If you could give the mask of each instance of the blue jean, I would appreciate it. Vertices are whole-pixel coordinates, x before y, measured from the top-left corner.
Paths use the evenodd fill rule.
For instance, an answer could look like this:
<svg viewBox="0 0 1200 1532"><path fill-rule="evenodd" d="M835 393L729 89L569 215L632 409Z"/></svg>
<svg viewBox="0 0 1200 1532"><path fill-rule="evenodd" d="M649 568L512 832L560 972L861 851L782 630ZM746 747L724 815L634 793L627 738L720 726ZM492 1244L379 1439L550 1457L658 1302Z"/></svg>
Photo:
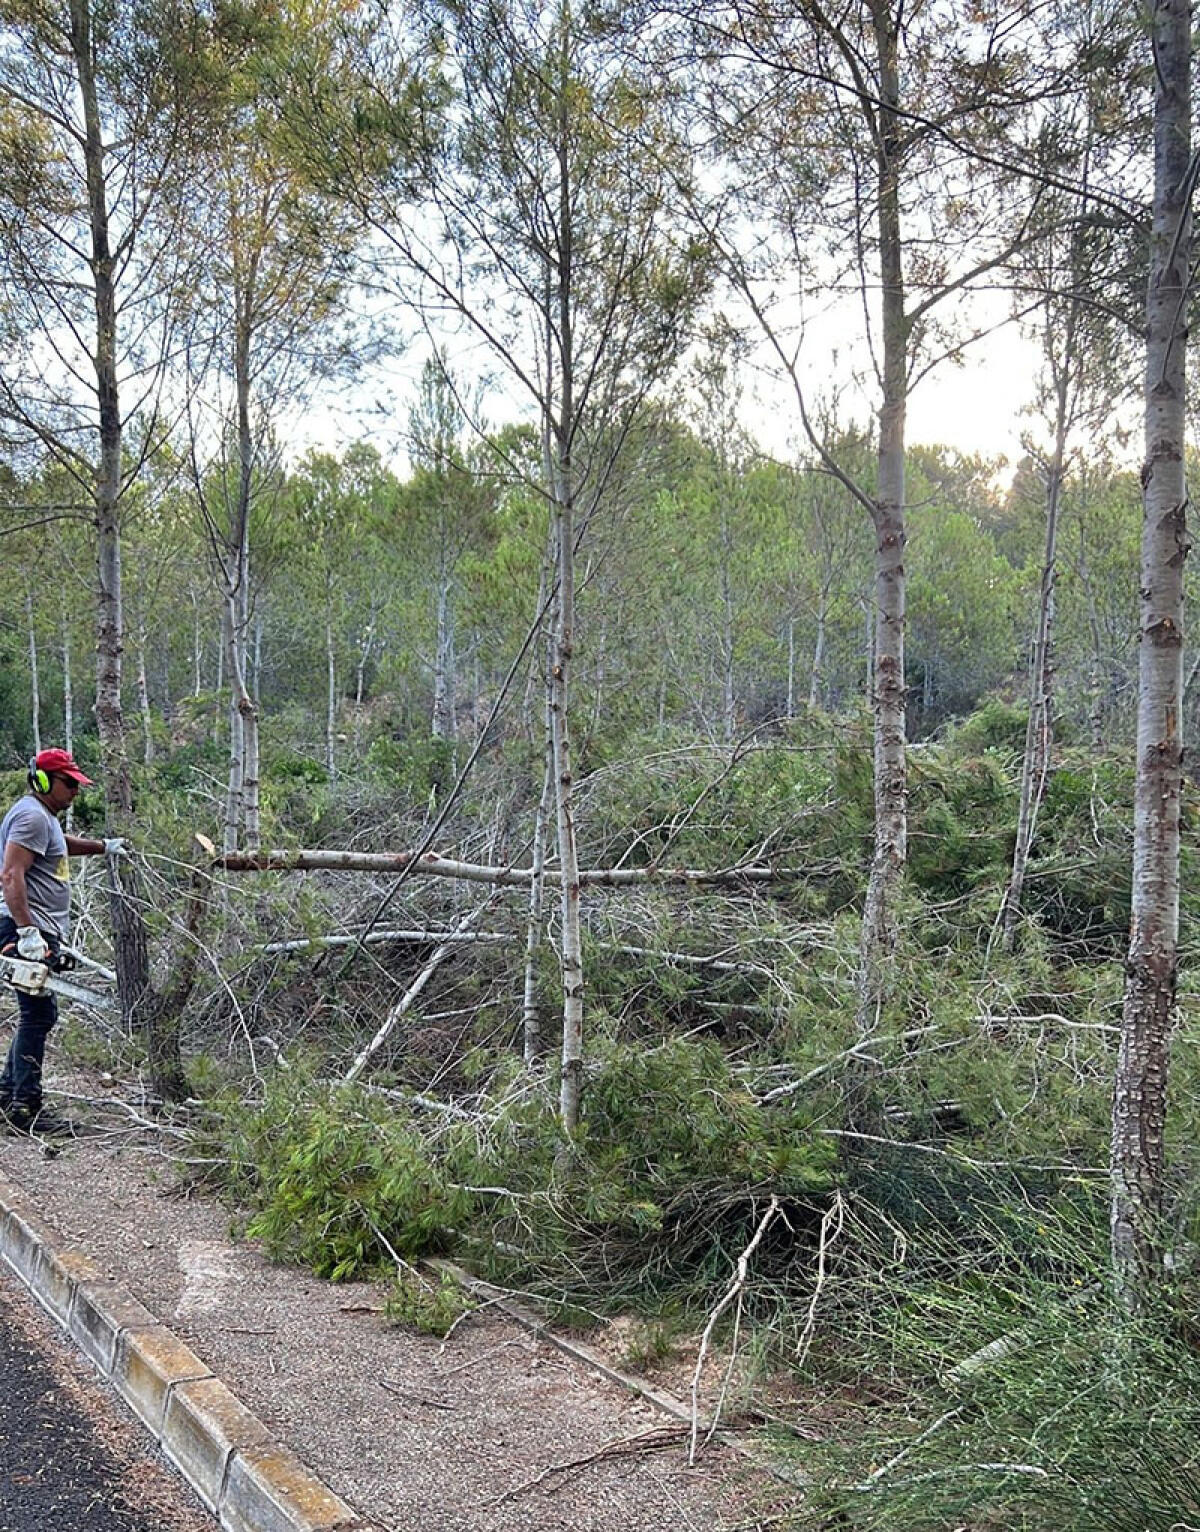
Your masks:
<svg viewBox="0 0 1200 1532"><path fill-rule="evenodd" d="M35 1115L42 1107L42 1070L47 1037L57 1018L57 1004L53 995L34 996L15 989L18 1008L18 1022L0 1079L0 1111ZM16 955L17 927L10 917L0 917L0 952ZM54 951L60 943L57 934L43 931L44 938Z"/></svg>

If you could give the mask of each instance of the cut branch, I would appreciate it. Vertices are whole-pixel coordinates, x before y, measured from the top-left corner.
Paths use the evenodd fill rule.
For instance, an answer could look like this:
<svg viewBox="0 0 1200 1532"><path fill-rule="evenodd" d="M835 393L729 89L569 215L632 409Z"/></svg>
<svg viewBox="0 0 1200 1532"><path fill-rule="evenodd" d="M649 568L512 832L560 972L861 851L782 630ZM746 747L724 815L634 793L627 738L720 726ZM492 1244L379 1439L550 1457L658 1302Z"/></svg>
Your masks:
<svg viewBox="0 0 1200 1532"><path fill-rule="evenodd" d="M387 1039L395 1027L411 1007L437 969L453 949L453 941L445 941L438 947L399 1001L391 1008L386 1019L368 1045L358 1054L345 1077L347 1083L356 1080L365 1066ZM464 916L455 929L454 935L460 935L482 916L489 904L486 900L483 905Z"/></svg>

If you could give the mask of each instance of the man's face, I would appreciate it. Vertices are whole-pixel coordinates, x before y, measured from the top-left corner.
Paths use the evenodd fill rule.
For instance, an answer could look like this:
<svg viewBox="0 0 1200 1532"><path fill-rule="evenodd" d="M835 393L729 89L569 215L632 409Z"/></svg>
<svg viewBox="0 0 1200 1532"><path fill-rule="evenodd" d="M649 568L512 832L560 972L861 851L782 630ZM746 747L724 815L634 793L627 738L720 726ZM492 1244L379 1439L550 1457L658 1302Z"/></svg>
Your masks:
<svg viewBox="0 0 1200 1532"><path fill-rule="evenodd" d="M78 781L55 772L50 778L50 789L47 796L54 811L58 812L71 806L80 788Z"/></svg>

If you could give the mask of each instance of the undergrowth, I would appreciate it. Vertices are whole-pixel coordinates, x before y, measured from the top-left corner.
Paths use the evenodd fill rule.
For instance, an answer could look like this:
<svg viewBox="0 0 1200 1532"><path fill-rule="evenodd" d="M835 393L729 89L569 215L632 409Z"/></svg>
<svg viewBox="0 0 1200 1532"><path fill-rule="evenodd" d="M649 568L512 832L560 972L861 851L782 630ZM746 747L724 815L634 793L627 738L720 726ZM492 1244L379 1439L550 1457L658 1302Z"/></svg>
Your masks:
<svg viewBox="0 0 1200 1532"><path fill-rule="evenodd" d="M249 1211L245 1227L275 1258L298 1261L331 1280L350 1279L417 1256L468 1248L489 1273L559 1296L617 1307L637 1296L664 1301L694 1292L703 1297L744 1245L770 1196L783 1198L799 1231L816 1219L833 1183L835 1151L829 1139L815 1136L803 1108L764 1114L734 1077L719 1047L703 1040L673 1040L654 1050L615 1043L597 1049L590 1065L587 1120L575 1141L565 1146L548 1090L536 1084L517 1090L498 1082L498 1096L480 1101L470 1121L408 1113L396 1100L353 1087L331 1087L299 1067L273 1074L260 1101L248 1105L234 1091L214 1096L209 1109L210 1177ZM777 1258L785 1265L796 1258L803 1241L788 1240Z"/></svg>
<svg viewBox="0 0 1200 1532"><path fill-rule="evenodd" d="M842 1324L858 1380L822 1446L805 1452L804 1467L817 1481L795 1526L856 1529L860 1532L976 1532L1001 1528L1032 1532L1183 1532L1200 1518L1200 1368L1194 1314L1198 1289L1194 1278L1164 1286L1137 1320L1113 1306L1108 1279L1104 1187L1067 1185L1035 1207L1014 1199L1012 1185L984 1180L975 1189L974 1205L946 1223L936 1209L896 1247L896 1228L863 1202L827 1295L826 1330ZM829 1374L829 1359L816 1355L813 1365Z"/></svg>

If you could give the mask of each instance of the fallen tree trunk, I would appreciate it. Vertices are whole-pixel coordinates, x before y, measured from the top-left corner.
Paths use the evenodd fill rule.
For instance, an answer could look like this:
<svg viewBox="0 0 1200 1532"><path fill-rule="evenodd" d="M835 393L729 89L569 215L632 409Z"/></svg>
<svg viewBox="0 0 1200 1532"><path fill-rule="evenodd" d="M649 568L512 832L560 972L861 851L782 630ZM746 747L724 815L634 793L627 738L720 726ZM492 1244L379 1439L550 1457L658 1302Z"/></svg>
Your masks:
<svg viewBox="0 0 1200 1532"><path fill-rule="evenodd" d="M462 862L429 852L417 858L413 852L371 853L317 849L282 850L276 849L257 854L232 853L216 857L213 865L230 872L285 871L340 871L437 876L501 886L528 887L532 879L532 869ZM747 865L713 869L650 866L646 867L580 870L581 886L612 887L655 883L701 885L797 880L808 875L805 869ZM542 874L546 882L557 886L562 878L558 871L548 869Z"/></svg>
<svg viewBox="0 0 1200 1532"><path fill-rule="evenodd" d="M290 939L265 944L257 950L264 955L275 955L334 947L390 943L511 944L516 940L515 936L496 932L476 932L457 930L428 930L386 929L373 931L366 935L342 934Z"/></svg>

